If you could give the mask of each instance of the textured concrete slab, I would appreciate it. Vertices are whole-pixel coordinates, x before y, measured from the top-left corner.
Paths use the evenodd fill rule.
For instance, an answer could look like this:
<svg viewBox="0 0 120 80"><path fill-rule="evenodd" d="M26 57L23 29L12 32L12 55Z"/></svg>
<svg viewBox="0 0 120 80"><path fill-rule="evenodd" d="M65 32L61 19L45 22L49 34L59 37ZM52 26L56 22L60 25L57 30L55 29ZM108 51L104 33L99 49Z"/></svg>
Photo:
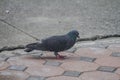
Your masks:
<svg viewBox="0 0 120 80"><path fill-rule="evenodd" d="M96 35L116 34L120 34L120 14L120 9L119 11L120 5L119 6L120 0L114 0L116 1L108 0L84 0L60 0L33 0L35 1L29 0L2 0L0 4L0 19L2 19L6 21L20 29L41 39L42 38L52 35L58 34L62 34L67 32L73 29L77 29L80 33L81 37L88 37ZM25 40L27 39L22 38Z"/></svg>
<svg viewBox="0 0 120 80"><path fill-rule="evenodd" d="M12 46L23 45L28 43L32 41L33 41L35 40L30 37L15 29L4 23L0 21L0 48L4 47L5 46Z"/></svg>

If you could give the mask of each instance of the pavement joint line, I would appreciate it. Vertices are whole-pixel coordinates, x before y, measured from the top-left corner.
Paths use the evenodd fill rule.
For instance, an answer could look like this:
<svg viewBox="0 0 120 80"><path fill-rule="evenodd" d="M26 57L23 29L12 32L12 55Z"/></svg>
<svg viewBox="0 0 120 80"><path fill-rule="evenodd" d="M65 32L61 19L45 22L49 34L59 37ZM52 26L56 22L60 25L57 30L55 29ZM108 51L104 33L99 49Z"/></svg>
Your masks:
<svg viewBox="0 0 120 80"><path fill-rule="evenodd" d="M120 74L118 73L114 73L119 76L120 76ZM120 79L119 78L119 80L120 80Z"/></svg>
<svg viewBox="0 0 120 80"><path fill-rule="evenodd" d="M100 64L94 61L93 63L98 65L101 66ZM97 58L96 59L97 61Z"/></svg>
<svg viewBox="0 0 120 80"><path fill-rule="evenodd" d="M11 57L7 57L5 60L7 63L7 60Z"/></svg>
<svg viewBox="0 0 120 80"><path fill-rule="evenodd" d="M97 35L92 37L86 38L82 38L77 40L77 42L82 41L93 41L103 39L114 37L120 37L120 34L111 34L109 35Z"/></svg>
<svg viewBox="0 0 120 80"><path fill-rule="evenodd" d="M6 63L9 58L10 57L8 57L3 57L5 58L0 58L0 61L5 61Z"/></svg>
<svg viewBox="0 0 120 80"><path fill-rule="evenodd" d="M13 25L2 19L0 19L0 21L5 23L10 26L19 31L29 36L30 37L31 37L36 40L40 40L38 38L22 30Z"/></svg>

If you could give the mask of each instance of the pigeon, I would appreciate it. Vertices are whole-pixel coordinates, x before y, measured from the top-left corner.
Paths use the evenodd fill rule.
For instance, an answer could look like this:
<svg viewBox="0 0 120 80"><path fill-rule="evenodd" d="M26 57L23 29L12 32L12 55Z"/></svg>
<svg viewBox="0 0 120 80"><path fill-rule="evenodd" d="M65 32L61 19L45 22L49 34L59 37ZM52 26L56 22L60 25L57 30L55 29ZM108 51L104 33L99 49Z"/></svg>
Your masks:
<svg viewBox="0 0 120 80"><path fill-rule="evenodd" d="M25 47L25 52L30 52L34 50L49 51L55 52L54 53L54 54L58 60L59 59L66 57L59 54L57 53L59 52L67 50L74 46L74 45L76 42L77 38L79 38L79 32L77 30L73 30L64 35L60 35L49 37L45 39L44 39L40 42L30 43L32 44L27 44Z"/></svg>

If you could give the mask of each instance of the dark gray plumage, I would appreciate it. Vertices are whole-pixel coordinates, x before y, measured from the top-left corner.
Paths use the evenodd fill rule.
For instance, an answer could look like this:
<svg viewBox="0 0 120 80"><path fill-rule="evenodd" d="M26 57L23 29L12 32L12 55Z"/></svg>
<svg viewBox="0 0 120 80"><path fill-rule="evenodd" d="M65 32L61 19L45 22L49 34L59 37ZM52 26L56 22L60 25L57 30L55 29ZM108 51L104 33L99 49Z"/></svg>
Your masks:
<svg viewBox="0 0 120 80"><path fill-rule="evenodd" d="M63 56L60 56L58 53L58 52L66 50L70 48L75 44L77 37L79 37L79 35L78 31L74 30L72 31L71 31L65 35L57 36L53 36L43 40L42 41L41 43L36 42L38 43L33 43L26 45L26 49L25 50L26 52L30 52L34 50L50 51L53 51L56 57L59 58L63 58Z"/></svg>

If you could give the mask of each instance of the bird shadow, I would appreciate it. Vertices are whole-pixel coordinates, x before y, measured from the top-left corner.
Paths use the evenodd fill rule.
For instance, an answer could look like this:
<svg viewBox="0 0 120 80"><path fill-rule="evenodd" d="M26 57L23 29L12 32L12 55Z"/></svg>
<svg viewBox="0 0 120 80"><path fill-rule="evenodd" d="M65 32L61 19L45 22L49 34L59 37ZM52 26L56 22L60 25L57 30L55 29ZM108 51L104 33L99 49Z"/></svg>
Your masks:
<svg viewBox="0 0 120 80"><path fill-rule="evenodd" d="M39 60L60 60L64 61L62 60L67 61L76 61L80 60L80 56L68 55L64 55L67 57L58 59L54 56L32 56L30 55L25 57L28 59L32 59L36 60L34 59Z"/></svg>
<svg viewBox="0 0 120 80"><path fill-rule="evenodd" d="M71 57L67 57L60 59L62 58L58 59L57 58L52 56L47 56L49 57L43 57L37 58L31 57L32 59L36 59L49 60L60 60L64 61L62 60L67 61L76 61L80 60L80 57L75 56Z"/></svg>

